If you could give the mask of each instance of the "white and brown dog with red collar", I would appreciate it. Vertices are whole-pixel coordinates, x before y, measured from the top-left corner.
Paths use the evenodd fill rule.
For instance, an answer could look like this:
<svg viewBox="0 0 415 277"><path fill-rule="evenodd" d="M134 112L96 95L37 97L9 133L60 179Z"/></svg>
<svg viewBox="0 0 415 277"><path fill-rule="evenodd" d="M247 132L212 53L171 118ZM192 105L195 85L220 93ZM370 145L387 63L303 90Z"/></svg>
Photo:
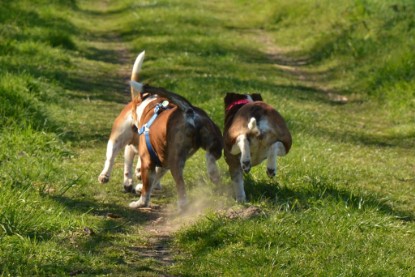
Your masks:
<svg viewBox="0 0 415 277"><path fill-rule="evenodd" d="M130 143L125 150L125 176L124 187L130 189L130 180L132 168L131 164L136 152L139 156L139 170L143 184L137 186L141 193L140 199L129 204L131 208L145 207L149 205L152 190L159 182L162 177L169 169L175 181L178 194L178 203L180 209L184 208L187 202L183 171L186 160L200 148L206 149L207 172L213 182L219 182L219 172L216 162L221 156L223 147L222 135L218 127L203 110L192 105L184 98L174 93L161 88L152 87L138 83L138 76L145 54L141 53L137 58L133 68L131 79L132 101L115 121L112 133L107 148L107 158L106 165L99 178L101 182L106 180L109 176L107 168L111 168L111 158L113 154L114 145L121 146Z"/></svg>
<svg viewBox="0 0 415 277"><path fill-rule="evenodd" d="M292 137L282 116L273 108L269 105L263 102L260 94L245 94L227 93L224 100L225 105L224 148L225 159L228 165L237 201L242 202L246 201L243 178L243 172L248 173L252 166L256 166L266 159L267 161L267 176L274 177L277 171L276 162L277 156L285 156L289 151L292 144Z"/></svg>

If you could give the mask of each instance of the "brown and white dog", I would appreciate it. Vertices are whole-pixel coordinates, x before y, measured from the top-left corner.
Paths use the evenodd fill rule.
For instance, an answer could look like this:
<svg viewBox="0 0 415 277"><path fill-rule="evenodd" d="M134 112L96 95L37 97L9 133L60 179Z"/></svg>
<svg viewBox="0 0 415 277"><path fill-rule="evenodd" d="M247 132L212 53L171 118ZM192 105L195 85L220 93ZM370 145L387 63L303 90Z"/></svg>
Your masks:
<svg viewBox="0 0 415 277"><path fill-rule="evenodd" d="M228 165L237 201L242 202L246 201L243 178L243 172L248 173L252 167L267 159L267 175L272 178L277 174L276 162L277 156L282 156L288 153L292 144L292 138L290 133L282 116L273 108L269 105L263 102L260 94L245 94L227 93L224 100L225 104L224 148L225 159Z"/></svg>
<svg viewBox="0 0 415 277"><path fill-rule="evenodd" d="M206 149L206 158L209 176L213 182L219 182L219 172L216 162L221 156L223 147L223 142L220 130L204 111L190 104L185 98L161 88L152 87L138 83L138 76L145 54L141 53L137 58L133 68L131 79L132 101L115 121L112 133L107 148L107 159L105 167L99 178L101 182L106 181L109 176L107 168L111 168L111 158L114 152L114 145L121 146L130 143L125 149L125 162L124 187L128 189L133 186L130 181L132 173L132 162L134 154L138 153L140 162L138 166L143 184L138 185L136 190L141 190L140 200L130 203L130 208L136 208L148 206L150 201L151 191L165 173L170 170L175 181L178 193L178 203L181 210L187 203L183 171L186 160L200 148ZM144 128L156 113L155 108L166 100L170 102L164 105L163 111L158 113L150 127ZM137 130L148 130L148 143L145 134L138 136ZM151 147L156 155L156 161L149 148Z"/></svg>

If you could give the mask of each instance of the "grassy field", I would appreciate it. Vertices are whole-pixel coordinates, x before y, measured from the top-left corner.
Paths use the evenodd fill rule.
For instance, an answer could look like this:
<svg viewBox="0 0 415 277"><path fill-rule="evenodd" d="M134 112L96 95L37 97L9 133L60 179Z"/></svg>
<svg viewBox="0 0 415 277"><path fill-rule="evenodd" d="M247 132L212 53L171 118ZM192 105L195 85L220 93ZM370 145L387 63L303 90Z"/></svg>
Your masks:
<svg viewBox="0 0 415 277"><path fill-rule="evenodd" d="M356 1L302 0L161 1L18 0L0 1L0 275L5 276L292 276L415 276L414 256L415 240L415 56L413 49L415 37L415 4L408 0L385 1L377 0ZM135 56L143 50L147 51L141 80L179 93L206 111L219 126L223 127L223 97L227 91L252 93L258 92L284 116L293 136L293 148L287 156L278 161L278 176L271 180L266 176L264 164L255 168L244 178L249 203L240 206L233 201L225 161L220 159L222 181L219 186L209 182L205 170L204 154L201 150L187 162L185 172L192 212L178 216L175 208L176 196L174 182L168 173L163 180L164 189L153 196L151 209L130 210L127 203L138 197L122 192L122 157L118 158L110 184L102 185L96 181L104 162L106 144L113 120L130 99L128 79Z"/></svg>

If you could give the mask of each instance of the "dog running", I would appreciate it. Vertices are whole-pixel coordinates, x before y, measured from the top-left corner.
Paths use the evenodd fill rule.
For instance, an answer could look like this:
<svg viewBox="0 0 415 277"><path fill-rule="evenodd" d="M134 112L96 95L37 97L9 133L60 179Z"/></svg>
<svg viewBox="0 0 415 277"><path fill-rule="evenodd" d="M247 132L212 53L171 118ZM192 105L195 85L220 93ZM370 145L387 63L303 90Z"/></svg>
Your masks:
<svg viewBox="0 0 415 277"><path fill-rule="evenodd" d="M267 175L271 178L275 176L277 172L276 162L277 156L285 156L289 151L292 144L292 137L282 116L273 108L264 102L260 94L247 94L227 93L224 99L225 108L224 143L224 156L229 168L229 172L233 184L236 200L239 202L246 202L246 197L243 179L243 172L248 173L252 166L256 166L266 159L267 161Z"/></svg>
<svg viewBox="0 0 415 277"><path fill-rule="evenodd" d="M220 175L216 162L222 155L223 145L222 135L219 128L203 110L190 104L184 97L164 89L138 83L138 76L144 60L144 51L137 58L134 64L131 77L131 86L132 100L115 120L107 147L107 157L104 168L98 179L102 184L109 181L115 155L124 147L124 188L128 191L134 190L132 183L132 167L134 156L138 154L139 160L136 172L143 182L135 187L135 191L141 191L140 199L129 204L130 208L137 208L149 206L152 189L159 184L160 179L169 169L175 181L178 194L178 205L180 210L185 209L187 201L183 171L186 160L200 148L206 150L206 156L208 175L213 182L218 183L220 179Z"/></svg>

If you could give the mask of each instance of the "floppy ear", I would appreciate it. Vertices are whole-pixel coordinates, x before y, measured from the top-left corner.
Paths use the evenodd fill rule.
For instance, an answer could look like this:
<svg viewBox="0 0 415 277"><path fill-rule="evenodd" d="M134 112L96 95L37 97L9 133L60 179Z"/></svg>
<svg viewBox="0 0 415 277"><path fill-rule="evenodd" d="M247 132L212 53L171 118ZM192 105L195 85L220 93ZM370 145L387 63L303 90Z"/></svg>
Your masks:
<svg viewBox="0 0 415 277"><path fill-rule="evenodd" d="M262 96L258 93L253 93L255 94L251 94L251 97L253 101L263 101Z"/></svg>
<svg viewBox="0 0 415 277"><path fill-rule="evenodd" d="M130 81L131 90L132 100L140 96L143 90L143 84L140 83L133 80Z"/></svg>
<svg viewBox="0 0 415 277"><path fill-rule="evenodd" d="M241 97L245 97L245 95L243 95L231 92L228 92L225 97L224 99L225 109L233 102L237 100L243 98Z"/></svg>

